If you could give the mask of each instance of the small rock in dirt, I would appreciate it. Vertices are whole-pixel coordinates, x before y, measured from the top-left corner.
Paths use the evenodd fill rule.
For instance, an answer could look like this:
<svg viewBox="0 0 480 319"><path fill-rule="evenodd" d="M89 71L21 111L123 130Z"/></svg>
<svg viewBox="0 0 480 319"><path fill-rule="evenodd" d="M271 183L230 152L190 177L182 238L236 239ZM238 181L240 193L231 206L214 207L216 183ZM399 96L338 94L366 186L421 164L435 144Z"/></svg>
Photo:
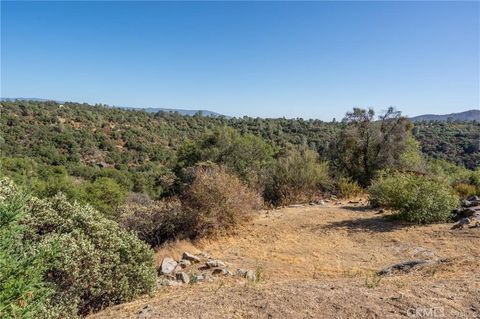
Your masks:
<svg viewBox="0 0 480 319"><path fill-rule="evenodd" d="M224 268L216 268L212 271L212 275L225 275L223 276L229 275L229 273L228 269Z"/></svg>
<svg viewBox="0 0 480 319"><path fill-rule="evenodd" d="M193 278L194 281L197 282L201 282L205 280L205 276L203 275L194 275Z"/></svg>
<svg viewBox="0 0 480 319"><path fill-rule="evenodd" d="M165 278L161 278L161 279L157 281L157 285L160 286L176 286L181 285L181 282L178 281Z"/></svg>
<svg viewBox="0 0 480 319"><path fill-rule="evenodd" d="M461 219L457 222L457 223L453 225L451 229L461 229L463 228L471 222L469 218L465 217Z"/></svg>
<svg viewBox="0 0 480 319"><path fill-rule="evenodd" d="M242 277L252 281L255 281L256 277L255 273L251 270L241 269L237 269L237 274Z"/></svg>
<svg viewBox="0 0 480 319"><path fill-rule="evenodd" d="M192 262L186 259L181 259L183 260L180 260L178 264L181 266L179 267L185 268L189 266L191 266L192 263L190 263Z"/></svg>
<svg viewBox="0 0 480 319"><path fill-rule="evenodd" d="M190 253L186 252L184 252L182 256L182 259L187 260L191 262L196 263L200 262L200 258Z"/></svg>
<svg viewBox="0 0 480 319"><path fill-rule="evenodd" d="M225 264L225 263L219 260L209 260L206 262L206 266L210 268L223 267L227 266Z"/></svg>
<svg viewBox="0 0 480 319"><path fill-rule="evenodd" d="M425 260L410 260L412 261L407 261L393 265L389 267L382 269L376 273L380 276L391 274L393 272L398 271L407 273L408 272L421 265L423 265L429 263L429 261Z"/></svg>
<svg viewBox="0 0 480 319"><path fill-rule="evenodd" d="M469 201L480 201L480 197L478 196L470 196L470 197L466 199Z"/></svg>
<svg viewBox="0 0 480 319"><path fill-rule="evenodd" d="M160 270L162 274L171 274L174 270L177 265L177 262L171 257L168 256L164 258L161 265Z"/></svg>
<svg viewBox="0 0 480 319"><path fill-rule="evenodd" d="M188 283L190 282L190 278L188 274L184 272L180 272L176 273L176 279L182 282L187 284Z"/></svg>

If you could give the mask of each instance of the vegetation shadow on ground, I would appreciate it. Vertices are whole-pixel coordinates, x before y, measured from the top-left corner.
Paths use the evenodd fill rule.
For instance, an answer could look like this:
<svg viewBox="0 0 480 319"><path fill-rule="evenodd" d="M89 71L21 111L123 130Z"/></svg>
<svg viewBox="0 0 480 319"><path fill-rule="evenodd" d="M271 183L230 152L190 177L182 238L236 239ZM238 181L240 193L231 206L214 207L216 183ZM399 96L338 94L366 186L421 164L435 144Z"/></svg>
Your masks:
<svg viewBox="0 0 480 319"><path fill-rule="evenodd" d="M381 215L369 218L358 218L346 220L332 222L323 226L322 228L331 230L334 229L347 229L353 231L360 231L383 232L388 232L407 227L413 226L413 224L399 221L392 218L391 219L391 215L385 216L379 216Z"/></svg>

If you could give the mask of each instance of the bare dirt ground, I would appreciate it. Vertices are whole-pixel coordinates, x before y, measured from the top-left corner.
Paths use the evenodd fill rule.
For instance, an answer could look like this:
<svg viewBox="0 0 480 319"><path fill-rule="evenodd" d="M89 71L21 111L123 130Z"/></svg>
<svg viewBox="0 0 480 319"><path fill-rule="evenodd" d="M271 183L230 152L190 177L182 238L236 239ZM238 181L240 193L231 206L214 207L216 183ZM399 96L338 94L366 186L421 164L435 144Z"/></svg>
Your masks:
<svg viewBox="0 0 480 319"><path fill-rule="evenodd" d="M480 318L480 228L450 230L451 224L442 224L426 226L412 226L389 220L376 212L356 204L328 205L288 208L262 212L249 224L230 237L196 243L178 242L160 250L157 255L158 264L167 254L177 258L185 251L196 253L201 251L232 264L231 269L244 268L255 270L262 278L257 282L249 282L237 277L221 279L210 283L200 283L160 289L153 297L143 297L133 302L109 308L90 317L91 319L110 318L393 318ZM407 273L398 273L382 277L375 275L378 270L399 262L416 259L439 261Z"/></svg>

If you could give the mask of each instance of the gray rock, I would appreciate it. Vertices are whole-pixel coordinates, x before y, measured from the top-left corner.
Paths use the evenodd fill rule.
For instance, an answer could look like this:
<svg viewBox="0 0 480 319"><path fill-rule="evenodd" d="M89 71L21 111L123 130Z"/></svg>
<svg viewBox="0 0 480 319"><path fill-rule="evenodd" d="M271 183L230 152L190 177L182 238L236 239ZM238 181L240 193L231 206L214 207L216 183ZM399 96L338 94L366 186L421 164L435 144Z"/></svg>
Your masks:
<svg viewBox="0 0 480 319"><path fill-rule="evenodd" d="M188 274L184 272L179 272L177 273L176 274L176 279L184 283L188 284L190 282L190 278Z"/></svg>
<svg viewBox="0 0 480 319"><path fill-rule="evenodd" d="M457 223L453 225L451 229L461 229L463 228L471 222L469 218L465 217L461 219L457 222Z"/></svg>
<svg viewBox="0 0 480 319"><path fill-rule="evenodd" d="M390 274L394 272L403 272L405 273L409 272L415 268L425 264L430 263L430 261L424 260L410 260L412 261L407 261L392 265L392 266L383 269L377 272L377 275L381 276Z"/></svg>
<svg viewBox="0 0 480 319"><path fill-rule="evenodd" d="M158 286L176 286L181 285L181 282L178 281L165 278L162 278L158 280L157 283Z"/></svg>
<svg viewBox="0 0 480 319"><path fill-rule="evenodd" d="M216 268L212 271L212 275L221 275L225 276L230 274L227 268Z"/></svg>
<svg viewBox="0 0 480 319"><path fill-rule="evenodd" d="M237 274L242 277L252 281L254 281L256 280L256 276L254 272L252 270L242 269L237 269Z"/></svg>
<svg viewBox="0 0 480 319"><path fill-rule="evenodd" d="M466 199L469 201L480 201L480 197L478 196L470 196L470 197Z"/></svg>
<svg viewBox="0 0 480 319"><path fill-rule="evenodd" d="M209 260L206 262L206 266L210 268L223 267L227 266L225 264L225 263L219 260Z"/></svg>
<svg viewBox="0 0 480 319"><path fill-rule="evenodd" d="M166 274L167 275L172 273L175 269L177 265L177 262L171 257L168 256L164 258L161 265L160 270L162 274Z"/></svg>
<svg viewBox="0 0 480 319"><path fill-rule="evenodd" d="M205 280L205 276L200 274L199 275L195 275L193 276L193 280L196 282L201 282Z"/></svg>
<svg viewBox="0 0 480 319"><path fill-rule="evenodd" d="M184 252L182 256L182 259L187 260L191 262L196 263L200 262L200 258L190 253L186 252Z"/></svg>

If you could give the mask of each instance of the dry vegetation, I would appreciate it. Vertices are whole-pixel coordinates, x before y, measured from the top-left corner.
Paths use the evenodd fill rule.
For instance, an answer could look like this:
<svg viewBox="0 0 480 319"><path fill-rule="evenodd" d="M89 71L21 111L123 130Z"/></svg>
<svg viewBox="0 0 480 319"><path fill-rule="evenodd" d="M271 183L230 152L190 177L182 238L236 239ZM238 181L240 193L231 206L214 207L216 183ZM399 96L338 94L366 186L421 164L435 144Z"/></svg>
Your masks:
<svg viewBox="0 0 480 319"><path fill-rule="evenodd" d="M179 256L185 250L196 252L203 251L232 264L232 268L241 267L256 269L262 278L258 283L253 283L231 278L214 282L160 289L153 298L145 297L134 302L113 307L90 317L92 319L111 318L387 318L412 317L412 314L442 315L446 318L478 318L480 314L480 281L477 276L480 259L480 232L478 228L469 228L453 232L448 224L437 224L426 226L418 226L392 221L360 204L327 205L264 211L248 225L239 229L236 235L215 240L201 240L194 245L184 240L161 249L157 254L157 264L167 255ZM383 277L375 275L378 270L399 262L416 259L442 261L430 264L408 273L399 273Z"/></svg>

